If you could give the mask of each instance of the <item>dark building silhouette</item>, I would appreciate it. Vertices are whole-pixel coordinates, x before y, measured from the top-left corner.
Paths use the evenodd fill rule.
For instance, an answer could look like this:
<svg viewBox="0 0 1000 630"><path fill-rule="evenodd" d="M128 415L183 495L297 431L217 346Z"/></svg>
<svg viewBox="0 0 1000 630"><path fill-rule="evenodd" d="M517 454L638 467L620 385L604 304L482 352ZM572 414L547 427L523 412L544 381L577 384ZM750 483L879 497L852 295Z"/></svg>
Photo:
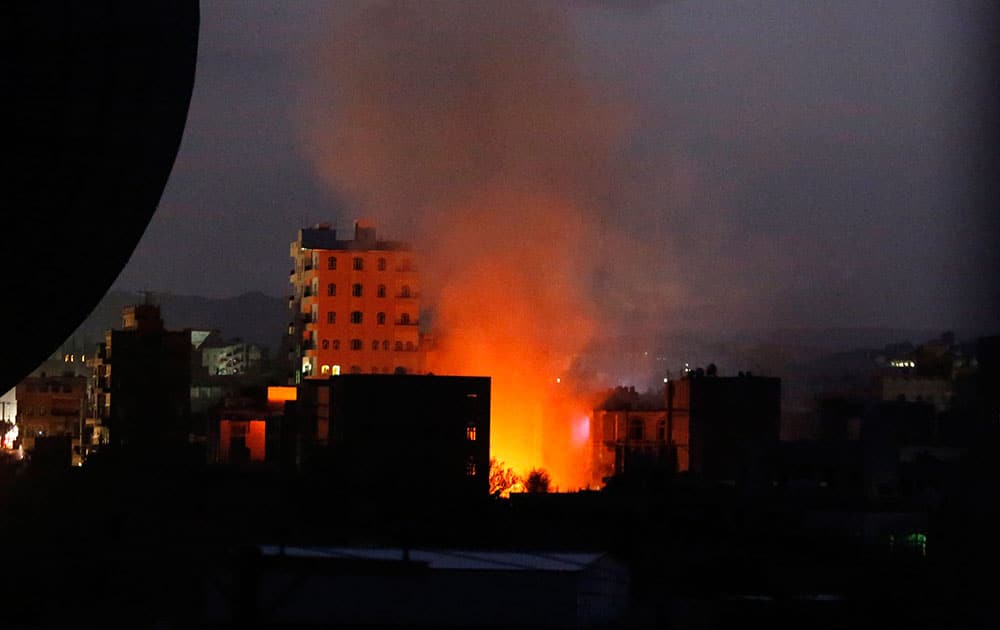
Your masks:
<svg viewBox="0 0 1000 630"><path fill-rule="evenodd" d="M724 377L708 376L697 370L678 380L670 380L667 384L667 424L688 424L690 435L690 471L708 480L739 483L763 482L769 460L780 438L780 378L751 376Z"/></svg>
<svg viewBox="0 0 1000 630"><path fill-rule="evenodd" d="M3 272L4 306L0 311L0 329L5 333L5 359L0 366L0 391L6 391L50 355L91 312L127 262L157 206L178 150L193 87L199 25L198 0L93 0L46 0L6 4L4 8L3 56L10 61L4 73L5 135L5 184L0 195L4 212L4 235L11 242L43 242L49 254L25 260L17 247L0 249L0 268ZM39 308L52 294L54 283L58 283L58 307ZM86 255L87 264L66 264L85 252L100 252L99 256Z"/></svg>
<svg viewBox="0 0 1000 630"><path fill-rule="evenodd" d="M314 420L310 430L319 449L317 456L328 459L351 492L374 497L405 497L415 495L446 498L487 497L489 488L490 379L485 377L418 375L341 375L324 380L310 380L299 386L300 413Z"/></svg>
<svg viewBox="0 0 1000 630"><path fill-rule="evenodd" d="M122 330L109 330L97 354L95 395L98 416L107 428L111 446L135 448L168 448L188 441L190 427L191 337L189 331L166 331L157 305L144 304L125 308Z"/></svg>

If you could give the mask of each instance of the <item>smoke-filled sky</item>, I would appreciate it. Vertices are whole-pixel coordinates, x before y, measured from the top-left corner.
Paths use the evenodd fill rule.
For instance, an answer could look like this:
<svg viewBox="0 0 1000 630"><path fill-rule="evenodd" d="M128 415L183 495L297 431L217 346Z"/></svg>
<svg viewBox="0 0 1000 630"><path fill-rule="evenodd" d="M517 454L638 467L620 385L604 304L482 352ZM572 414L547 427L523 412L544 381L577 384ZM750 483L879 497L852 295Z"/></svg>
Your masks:
<svg viewBox="0 0 1000 630"><path fill-rule="evenodd" d="M204 0L196 84L183 143L160 208L115 287L223 297L255 290L278 296L288 293L288 244L301 226L328 220L347 230L356 217L376 218L385 236L452 252L426 268L459 284L470 281L464 255L473 252L495 255L524 246L526 264L562 266L538 271L536 293L551 285L590 321L612 329L885 326L940 329L994 326L996 301L988 282L997 244L978 190L985 184L982 130L990 121L988 72L998 14L990 2L757 1L709 0L610 2L215 2ZM546 261L545 242L556 243Z"/></svg>

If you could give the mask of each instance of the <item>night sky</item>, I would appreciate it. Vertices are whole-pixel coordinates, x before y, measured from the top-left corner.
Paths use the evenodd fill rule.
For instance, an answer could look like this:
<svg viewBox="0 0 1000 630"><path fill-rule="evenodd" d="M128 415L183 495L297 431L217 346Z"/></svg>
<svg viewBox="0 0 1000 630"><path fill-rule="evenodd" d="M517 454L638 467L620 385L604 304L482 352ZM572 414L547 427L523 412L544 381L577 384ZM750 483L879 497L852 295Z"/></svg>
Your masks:
<svg viewBox="0 0 1000 630"><path fill-rule="evenodd" d="M989 2L757 1L695 0L672 2L579 2L552 9L522 36L557 34L564 66L600 110L615 114L594 119L602 174L585 192L594 217L616 249L642 252L635 260L617 266L615 251L605 251L583 280L596 296L612 296L623 328L630 317L667 328L695 320L709 327L890 326L939 329L994 326L993 297L982 279L991 268L996 242L981 199L983 126L989 117L986 63L993 43L985 24L997 17ZM312 134L310 124L342 87L322 73L332 47L364 64L372 52L360 36L348 52L331 41L367 3L212 1L202 2L201 38L195 90L182 146L159 209L114 288L224 297L254 290L277 296L288 294L288 246L301 226L329 219L345 229L355 217L374 216L393 230L387 237L407 240L406 221L385 220L394 210L365 208L360 195L316 155L316 143L336 154L336 143ZM478 9L454 11L454 23L489 37L493 23L520 23L520 15L496 16L500 3L483 3ZM430 75L479 44L447 36ZM487 149L496 138L486 123L474 140ZM383 17L398 9L415 10L421 3L382 7ZM323 128L337 128L336 107ZM433 79L417 89L434 94ZM452 7L437 4L438 20Z"/></svg>

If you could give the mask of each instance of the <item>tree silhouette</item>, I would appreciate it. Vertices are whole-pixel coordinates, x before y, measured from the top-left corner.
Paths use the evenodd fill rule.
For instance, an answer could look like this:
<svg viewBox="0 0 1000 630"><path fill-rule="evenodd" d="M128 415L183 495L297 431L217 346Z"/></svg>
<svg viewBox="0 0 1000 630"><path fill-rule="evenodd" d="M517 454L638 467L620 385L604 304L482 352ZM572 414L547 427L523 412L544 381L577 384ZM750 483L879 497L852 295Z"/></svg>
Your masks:
<svg viewBox="0 0 1000 630"><path fill-rule="evenodd" d="M525 490L529 493L549 493L550 479L549 474L543 469L532 469L529 473L525 481Z"/></svg>

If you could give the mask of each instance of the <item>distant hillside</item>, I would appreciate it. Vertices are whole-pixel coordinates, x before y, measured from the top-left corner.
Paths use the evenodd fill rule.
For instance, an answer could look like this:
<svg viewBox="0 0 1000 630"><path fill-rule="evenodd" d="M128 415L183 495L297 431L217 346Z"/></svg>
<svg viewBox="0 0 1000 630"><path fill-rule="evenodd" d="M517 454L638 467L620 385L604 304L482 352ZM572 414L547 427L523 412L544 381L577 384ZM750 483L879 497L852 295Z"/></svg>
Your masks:
<svg viewBox="0 0 1000 630"><path fill-rule="evenodd" d="M210 298L156 293L152 301L159 305L166 328L170 330L189 328L215 329L220 331L225 338L237 337L270 349L277 350L288 323L287 299L269 296L259 292L252 292L231 298ZM120 291L110 291L101 301L95 309L67 341L66 346L85 350L100 342L107 329L121 326L122 309L126 306L143 302L143 295Z"/></svg>

